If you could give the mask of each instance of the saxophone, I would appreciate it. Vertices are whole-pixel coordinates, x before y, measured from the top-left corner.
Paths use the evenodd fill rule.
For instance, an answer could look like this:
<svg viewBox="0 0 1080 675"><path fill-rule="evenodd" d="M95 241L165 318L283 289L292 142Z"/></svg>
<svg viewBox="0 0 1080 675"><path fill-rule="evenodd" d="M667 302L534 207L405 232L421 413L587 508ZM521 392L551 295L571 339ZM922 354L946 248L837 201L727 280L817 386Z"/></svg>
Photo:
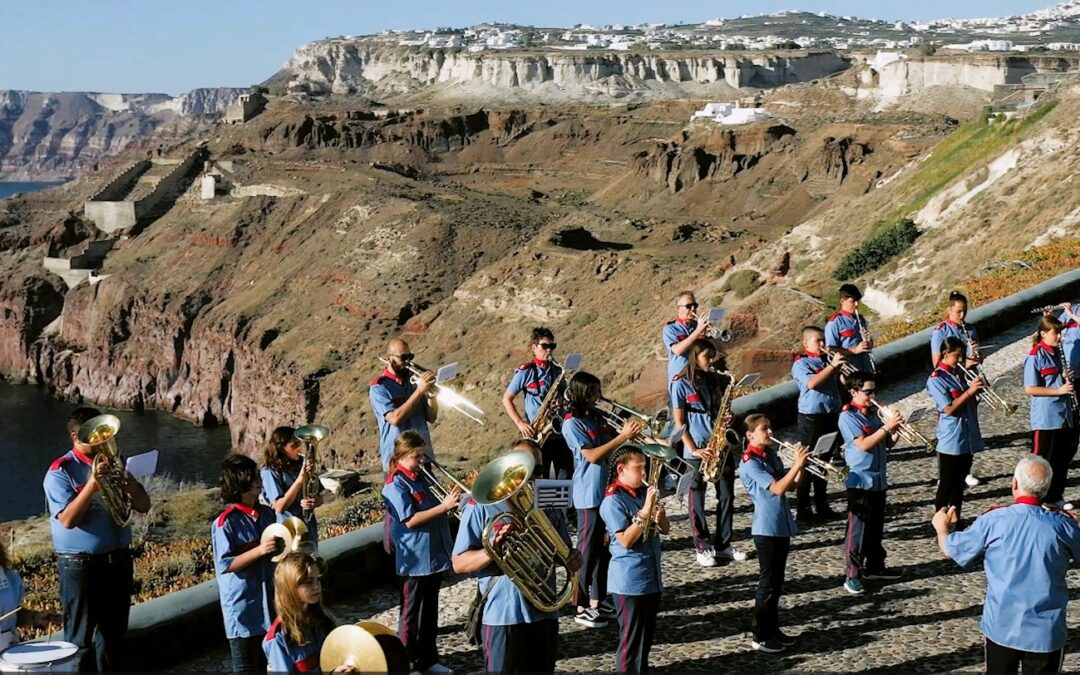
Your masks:
<svg viewBox="0 0 1080 675"><path fill-rule="evenodd" d="M732 418L731 409L736 383L732 373L726 371L722 371L715 374L728 375L729 383L723 394L718 410L712 433L706 444L706 449L711 453L701 462L700 471L703 479L708 482L714 482L719 479L733 448L739 447L739 440L736 433L729 426Z"/></svg>
<svg viewBox="0 0 1080 675"><path fill-rule="evenodd" d="M555 378L536 413L532 423L535 434L531 439L542 447L551 435L556 432L555 423L563 409L566 401L560 396L560 388L566 377L567 369L562 367L559 375Z"/></svg>

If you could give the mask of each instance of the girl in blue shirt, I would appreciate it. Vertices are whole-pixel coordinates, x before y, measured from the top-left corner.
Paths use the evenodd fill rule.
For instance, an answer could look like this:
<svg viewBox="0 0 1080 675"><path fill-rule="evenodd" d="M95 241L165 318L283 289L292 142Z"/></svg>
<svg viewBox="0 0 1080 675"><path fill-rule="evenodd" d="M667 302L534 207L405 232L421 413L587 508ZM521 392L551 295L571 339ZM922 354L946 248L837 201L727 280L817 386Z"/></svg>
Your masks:
<svg viewBox="0 0 1080 675"><path fill-rule="evenodd" d="M1071 509L1063 500L1069 465L1077 449L1076 427L1071 401L1075 393L1074 384L1066 379L1061 347L1063 325L1052 316L1042 316L1039 321L1031 349L1024 362L1024 381L1025 393L1031 396L1030 421L1033 434L1033 453L1042 457L1050 463L1053 471L1051 485L1043 501Z"/></svg>
<svg viewBox="0 0 1080 675"><path fill-rule="evenodd" d="M439 656L436 643L438 627L438 607L442 573L451 567L452 542L446 514L457 508L461 492L455 486L440 503L419 476L420 465L425 456L427 443L419 433L409 430L395 438L394 452L388 465L389 472L381 495L390 518L391 531L395 545L396 571L401 580L401 613L398 633L412 661L413 670L423 671L448 672L446 667L438 663Z"/></svg>
<svg viewBox="0 0 1080 675"><path fill-rule="evenodd" d="M322 602L321 578L326 574L325 561L306 544L300 550L287 554L277 565L274 575L274 587L278 614L267 633L262 645L268 664L268 671L278 673L320 672L320 651L327 636L337 623Z"/></svg>
<svg viewBox="0 0 1080 675"><path fill-rule="evenodd" d="M935 369L928 378L926 386L938 411L937 435L938 443L936 449L938 457L939 478L935 501L935 510L955 506L956 519L960 518L966 484L965 478L969 473L975 452L982 450L982 441L977 420L977 395L984 385L983 378L974 378L969 386L965 386L957 371L958 364L965 356L967 345L956 337L950 336L944 339L940 347L940 358Z"/></svg>
<svg viewBox="0 0 1080 675"><path fill-rule="evenodd" d="M275 429L268 440L264 452L264 465L261 471L264 497L276 514L277 522L282 522L291 515L304 520L304 510L312 511L310 518L305 520L308 530L307 539L315 547L318 543L318 525L312 510L323 503L322 497L318 495L313 498L302 499L303 487L309 478L306 465L301 456L302 442L293 436L295 430L291 427L283 426Z"/></svg>

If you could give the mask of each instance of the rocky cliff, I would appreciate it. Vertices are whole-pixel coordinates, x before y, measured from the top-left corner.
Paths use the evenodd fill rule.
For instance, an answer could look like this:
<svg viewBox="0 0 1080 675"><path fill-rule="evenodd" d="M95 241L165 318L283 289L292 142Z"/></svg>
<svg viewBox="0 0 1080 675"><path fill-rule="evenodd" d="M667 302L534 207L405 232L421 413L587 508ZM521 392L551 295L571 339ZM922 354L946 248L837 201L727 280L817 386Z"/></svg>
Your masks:
<svg viewBox="0 0 1080 675"><path fill-rule="evenodd" d="M404 96L411 97L437 96L444 99L520 100L529 98L548 101L571 100L657 99L712 96L743 87L770 87L812 80L844 70L848 65L845 59L835 52L796 52L777 54L694 53L676 54L605 52L567 53L472 53L456 50L389 47L368 44L363 40L334 39L314 42L300 47L273 80L302 84L315 91L340 94L365 93L380 97Z"/></svg>
<svg viewBox="0 0 1080 675"><path fill-rule="evenodd" d="M196 89L174 98L164 94L123 94L75 92L49 93L10 90L0 91L0 180L67 180L92 167L103 158L115 155L167 125L176 123L178 114L183 118L219 114L245 90L228 88Z"/></svg>

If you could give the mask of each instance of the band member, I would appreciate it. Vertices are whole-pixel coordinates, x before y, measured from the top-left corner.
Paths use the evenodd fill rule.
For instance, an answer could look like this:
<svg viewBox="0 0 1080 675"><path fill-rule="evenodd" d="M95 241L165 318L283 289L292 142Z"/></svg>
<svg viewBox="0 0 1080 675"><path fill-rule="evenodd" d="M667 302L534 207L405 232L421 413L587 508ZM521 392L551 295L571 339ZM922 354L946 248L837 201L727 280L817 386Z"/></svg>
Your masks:
<svg viewBox="0 0 1080 675"><path fill-rule="evenodd" d="M856 318L861 301L862 294L854 284L842 284L839 290L840 306L839 311L830 316L825 326L825 343L830 350L835 350L843 354L856 369L866 372L872 372L872 364L870 355L873 345L866 335L866 321L860 316Z"/></svg>
<svg viewBox="0 0 1080 675"><path fill-rule="evenodd" d="M1080 378L1080 304L1063 303L1059 306L1062 311L1059 320L1063 325L1062 345L1064 350L1066 362L1073 374L1073 384L1077 385L1077 378Z"/></svg>
<svg viewBox="0 0 1080 675"><path fill-rule="evenodd" d="M1045 498L1046 502L1070 510L1073 504L1062 501L1069 465L1076 451L1076 430L1070 401L1075 392L1074 383L1066 381L1064 374L1065 366L1059 357L1059 347L1062 336L1062 324L1051 316L1042 316L1039 321L1032 348L1024 362L1024 392L1031 396L1030 421L1033 432L1033 453L1046 459L1053 469L1053 478Z"/></svg>
<svg viewBox="0 0 1080 675"><path fill-rule="evenodd" d="M281 426L273 431L264 448L264 465L261 471L263 494L266 500L272 507L276 515L277 522L283 522L286 518L293 516L305 520L308 530L306 537L315 547L318 543L318 524L313 510L324 502L319 494L312 498L303 499L304 484L309 481L309 466L301 456L302 442L294 437L293 427ZM310 510L310 518L304 519L304 510Z"/></svg>
<svg viewBox="0 0 1080 675"><path fill-rule="evenodd" d="M803 352L795 357L790 371L799 389L797 426L799 442L812 450L821 436L838 431L838 419L841 403L838 381L840 368L846 357L838 351L834 352L831 359L823 358L824 331L816 326L805 326L802 331ZM812 521L816 515L811 511L810 494L812 489L814 493L814 506L818 520L829 520L838 516L828 504L827 485L825 480L806 473L799 482L797 490L797 518L802 521ZM819 457L824 460L831 460L832 448Z"/></svg>
<svg viewBox="0 0 1080 675"><path fill-rule="evenodd" d="M369 399L378 422L380 442L380 457L383 471L388 473L390 460L393 455L397 436L407 430L412 430L421 436L425 443L425 454L433 459L434 453L427 425L436 421L438 413L438 404L432 390L435 380L435 373L425 372L415 378L415 384L407 366L414 359L407 343L399 339L389 341L386 357L389 364L380 375L370 382Z"/></svg>
<svg viewBox="0 0 1080 675"><path fill-rule="evenodd" d="M562 368L553 362L553 355L557 345L551 330L543 326L532 329L530 346L532 358L518 367L502 399L504 408L517 427L523 438L534 438L543 430L532 427L537 414L549 392L552 385L562 373ZM554 433L549 435L542 448L544 473L555 478L566 479L572 475L573 461L570 451L561 435ZM525 413L524 419L517 410L514 400L519 393L523 393ZM555 424L559 423L562 419L555 419ZM556 408L553 413L557 412L562 408ZM548 467L553 467L554 471L549 471Z"/></svg>
<svg viewBox="0 0 1080 675"><path fill-rule="evenodd" d="M668 357L667 380L669 385L674 376L685 368L688 358L688 353L692 344L698 339L703 337L709 326L707 318L699 321L697 317L697 310L699 306L692 291L683 291L676 298L677 313L675 319L665 324L662 333L662 337Z"/></svg>
<svg viewBox="0 0 1080 675"><path fill-rule="evenodd" d="M73 448L51 464L43 482L50 518L52 542L57 555L61 604L63 608L65 640L83 649L79 670L108 670L122 667L122 643L127 630L133 580L133 563L130 551L131 526L120 527L115 524L98 493L102 489L94 474L95 448L78 442L77 434L81 425L100 414L98 410L80 406L70 413L66 423ZM150 509L150 500L141 484L131 476L126 475L126 488L134 512L145 513Z"/></svg>
<svg viewBox="0 0 1080 675"><path fill-rule="evenodd" d="M645 486L646 459L641 450L633 446L623 446L612 457L614 479L607 488L599 511L609 534L611 560L608 579L608 589L615 601L619 635L616 657L616 671L638 673L650 670L648 661L654 637L662 590L660 534L668 534L670 526L663 503L659 502L658 485ZM644 526L650 522L654 523L648 537L644 537Z"/></svg>
<svg viewBox="0 0 1080 675"><path fill-rule="evenodd" d="M397 436L382 497L391 521L391 531L396 550L396 570L401 582L401 613L398 633L409 654L414 670L436 673L450 672L449 668L440 664L437 646L439 592L442 575L451 565L450 557L452 546L447 514L457 508L461 490L454 486L441 503L434 497L418 473L428 447L426 439L414 431L406 431Z"/></svg>
<svg viewBox="0 0 1080 675"><path fill-rule="evenodd" d="M0 616L5 616L23 605L25 589L23 581L18 572L14 569L4 544L0 541ZM53 617L52 613L39 612L23 607L17 612L0 621L0 651L19 641L17 627L33 627L48 630Z"/></svg>
<svg viewBox="0 0 1080 675"><path fill-rule="evenodd" d="M991 508L963 531L949 533L954 516L943 508L932 517L939 548L945 556L965 567L982 555L987 583L981 623L985 643L985 670L992 675L1017 672L1022 663L1023 672L1057 672L1061 669L1067 637L1066 615L1070 592L1066 577L1071 562L1080 560L1080 528L1073 518L1056 509L1040 507L1052 481L1052 469L1048 462L1037 456L1026 456L1018 462L1012 482L1013 505Z"/></svg>
<svg viewBox="0 0 1080 675"><path fill-rule="evenodd" d="M626 422L617 435L592 408L602 396L600 380L588 372L577 372L571 378L567 394L571 412L563 422L562 433L574 456L573 501L577 511L578 533L578 549L582 558L582 569L574 600L578 610L575 620L580 624L591 627L602 627L615 615L614 604L604 599L610 555L604 544L604 527L600 519L599 508L603 500L608 474L608 455L618 447L634 438L644 428L640 420L634 419Z"/></svg>
<svg viewBox="0 0 1080 675"><path fill-rule="evenodd" d="M278 551L278 542L273 539L260 543L263 530L276 521L273 512L257 502L262 487L256 462L245 456L234 453L224 460L220 479L221 497L226 507L210 526L215 571L227 638L229 642L233 673L253 673L266 669L261 647L274 613L273 565L269 557Z"/></svg>
<svg viewBox="0 0 1080 675"><path fill-rule="evenodd" d="M795 454L792 466L785 471L782 461L770 446L771 426L766 415L750 414L745 421L747 447L742 455L739 472L743 484L754 505L754 511L751 531L755 544L759 566L759 575L754 612L751 625L753 649L768 653L779 653L796 641L783 633L780 627L778 608L783 589L786 564L790 547L790 538L798 532L786 494L804 478L803 470L810 452L801 445Z"/></svg>
<svg viewBox="0 0 1080 675"><path fill-rule="evenodd" d="M327 570L324 560L305 546L299 550L289 553L277 564L273 580L278 613L262 643L270 672L281 673L319 672L320 667L320 651L327 636L337 623L323 603L321 580Z"/></svg>
<svg viewBox="0 0 1080 675"><path fill-rule="evenodd" d="M956 337L948 336L939 347L941 356L934 371L928 377L926 386L938 410L937 435L937 449L939 477L935 503L936 510L951 506L955 508L956 517L960 517L966 484L964 477L969 474L974 453L982 449L982 440L976 419L977 395L984 385L982 378L975 378L966 388L956 373L957 365L965 355L968 346Z"/></svg>
<svg viewBox="0 0 1080 675"><path fill-rule="evenodd" d="M686 367L671 382L671 400L675 427L685 426L683 437L683 457L696 468L688 496L690 525L696 551L696 560L699 565L707 567L716 566L716 556L743 562L748 556L731 545L733 526L735 461L730 455L723 458L715 485L717 500L715 538L710 537L707 515L705 511L706 480L699 472L703 459L714 456L714 452L708 449L723 393L732 383L729 375L711 373L710 368L718 358L718 351L714 343L706 339L698 339L691 346ZM727 455L737 452L732 447Z"/></svg>
<svg viewBox="0 0 1080 675"><path fill-rule="evenodd" d="M495 516L508 510L506 502L481 506L470 499L463 513L454 546L452 560L455 573L470 574L479 578L479 590L484 600L481 634L487 672L536 672L553 673L558 655L558 612L546 612L536 609L526 598L510 578L505 576L484 547L482 537L486 524ZM560 509L544 509L546 514L566 544L571 545L564 512ZM534 441L522 440L513 446L512 450L530 452L537 462L534 476L540 472L540 449ZM571 573L580 567L580 554L572 549L567 566ZM493 541L497 546L510 530L503 528L495 534ZM555 588L552 578L551 589Z"/></svg>
<svg viewBox="0 0 1080 675"><path fill-rule="evenodd" d="M871 408L876 385L873 376L867 373L857 372L847 378L847 385L852 402L843 408L839 417L839 426L844 442L845 459L849 470L847 481L848 521L845 549L846 565L845 591L861 595L864 591L863 579L880 579L891 580L900 578L900 573L885 567L886 552L882 544L887 488L886 463L886 450L896 442L895 432L902 420L898 415L885 422Z"/></svg>
<svg viewBox="0 0 1080 675"><path fill-rule="evenodd" d="M952 291L949 296L946 319L934 328L931 338L931 348L932 364L937 367L942 355L942 347L946 338L952 337L961 341L966 347L963 357L963 362L966 368L976 368L980 364L981 358L978 345L978 339L975 327L967 324L965 320L968 310L968 302L966 296L957 291ZM982 451L982 440L978 417L978 408L974 406L971 410L975 427L975 435L978 439L976 452ZM980 480L969 472L964 480L969 487L979 486Z"/></svg>

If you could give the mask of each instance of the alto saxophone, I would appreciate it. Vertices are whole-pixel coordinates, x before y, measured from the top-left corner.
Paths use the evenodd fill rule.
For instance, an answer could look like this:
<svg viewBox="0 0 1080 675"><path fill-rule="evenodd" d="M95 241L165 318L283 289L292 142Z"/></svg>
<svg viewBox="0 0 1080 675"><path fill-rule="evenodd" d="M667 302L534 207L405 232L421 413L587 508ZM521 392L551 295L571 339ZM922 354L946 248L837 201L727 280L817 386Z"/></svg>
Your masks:
<svg viewBox="0 0 1080 675"><path fill-rule="evenodd" d="M719 479L733 448L739 447L739 440L737 434L730 428L731 414L731 407L736 386L736 381L730 372L723 371L716 373L729 376L729 383L724 392L718 410L712 433L706 444L707 456L701 461L700 472L704 480L708 482L714 482Z"/></svg>
<svg viewBox="0 0 1080 675"><path fill-rule="evenodd" d="M555 423L564 404L564 400L560 395L560 388L566 376L566 370L563 368L552 383L539 408L532 422L532 426L536 433L531 439L542 447L549 437L556 432Z"/></svg>

